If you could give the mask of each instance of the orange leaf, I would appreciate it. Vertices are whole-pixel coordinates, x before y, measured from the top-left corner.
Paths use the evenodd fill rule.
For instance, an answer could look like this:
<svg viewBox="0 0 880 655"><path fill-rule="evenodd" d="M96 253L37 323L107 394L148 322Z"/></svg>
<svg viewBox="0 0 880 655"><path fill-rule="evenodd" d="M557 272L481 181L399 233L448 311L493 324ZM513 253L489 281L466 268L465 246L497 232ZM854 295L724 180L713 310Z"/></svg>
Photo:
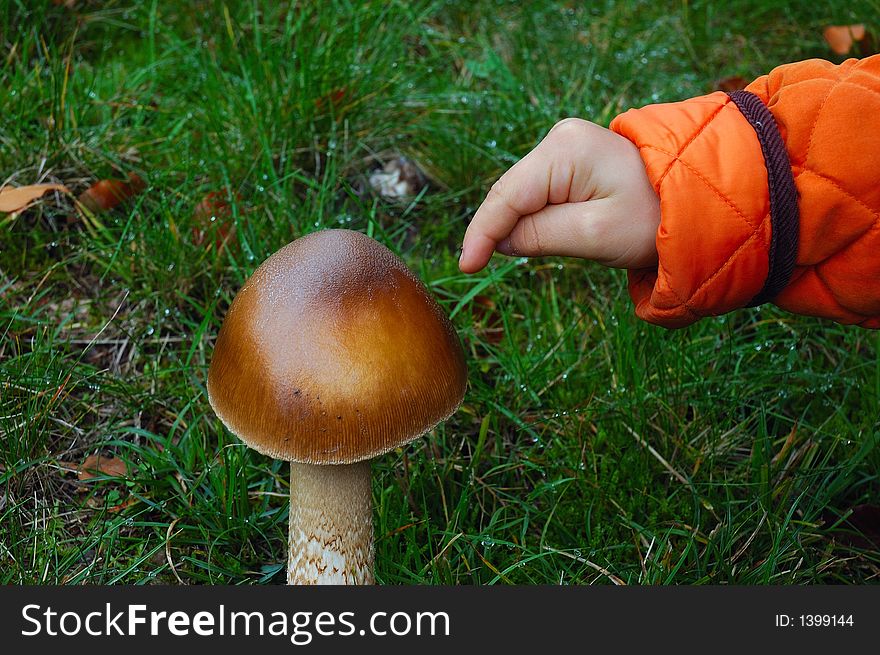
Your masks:
<svg viewBox="0 0 880 655"><path fill-rule="evenodd" d="M497 309L495 302L490 298L481 294L474 297L473 301L472 312L475 333L481 335L486 342L492 344L498 344L504 339L504 329L503 320Z"/></svg>
<svg viewBox="0 0 880 655"><path fill-rule="evenodd" d="M215 191L207 193L193 211L193 225L192 232L194 245L201 245L206 241L209 233L215 233L214 245L217 252L221 252L234 233L235 227L231 220L232 208L228 200L228 193L224 191ZM237 201L239 196L235 194Z"/></svg>
<svg viewBox="0 0 880 655"><path fill-rule="evenodd" d="M58 184L37 184L28 186L16 187L6 186L0 189L0 212L7 213L19 212L50 190L57 190L69 193L69 191L64 185Z"/></svg>
<svg viewBox="0 0 880 655"><path fill-rule="evenodd" d="M845 55L851 51L854 42L862 41L866 36L865 26L861 24L856 25L836 26L827 26L823 31L823 35L826 41L833 52L838 55Z"/></svg>
<svg viewBox="0 0 880 655"><path fill-rule="evenodd" d="M130 173L127 181L117 180L100 180L79 196L78 200L82 205L93 213L98 213L112 209L124 201L140 193L146 186L143 180L136 173Z"/></svg>
<svg viewBox="0 0 880 655"><path fill-rule="evenodd" d="M120 504L109 507L107 511L111 513L118 513L136 504L140 501L136 497L130 496Z"/></svg>
<svg viewBox="0 0 880 655"><path fill-rule="evenodd" d="M78 476L80 480L89 480L101 475L116 477L125 477L127 474L127 467L124 461L114 457L105 457L98 454L93 454L86 458L79 468Z"/></svg>
<svg viewBox="0 0 880 655"><path fill-rule="evenodd" d="M714 86L715 90L719 91L730 92L745 89L749 82L744 78L740 76L730 76L715 81Z"/></svg>
<svg viewBox="0 0 880 655"><path fill-rule="evenodd" d="M349 94L348 89L344 87L340 87L333 90L324 96L320 97L315 100L315 106L317 110L321 111L328 106L336 108L346 100Z"/></svg>

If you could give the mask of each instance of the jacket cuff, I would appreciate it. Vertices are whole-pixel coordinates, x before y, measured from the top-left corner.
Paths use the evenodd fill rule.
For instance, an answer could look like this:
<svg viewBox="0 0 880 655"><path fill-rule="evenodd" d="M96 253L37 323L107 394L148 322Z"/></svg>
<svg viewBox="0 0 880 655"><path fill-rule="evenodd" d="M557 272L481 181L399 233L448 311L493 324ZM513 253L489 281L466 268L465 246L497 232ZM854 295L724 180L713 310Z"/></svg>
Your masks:
<svg viewBox="0 0 880 655"><path fill-rule="evenodd" d="M726 93L718 92L680 102L651 105L625 112L614 119L609 127L637 145L649 178L660 199L661 221L656 238L659 261L657 268L629 271L629 291L639 318L669 328L684 327L705 316L722 314L749 304L760 293L768 276L771 230L767 169L755 130Z"/></svg>

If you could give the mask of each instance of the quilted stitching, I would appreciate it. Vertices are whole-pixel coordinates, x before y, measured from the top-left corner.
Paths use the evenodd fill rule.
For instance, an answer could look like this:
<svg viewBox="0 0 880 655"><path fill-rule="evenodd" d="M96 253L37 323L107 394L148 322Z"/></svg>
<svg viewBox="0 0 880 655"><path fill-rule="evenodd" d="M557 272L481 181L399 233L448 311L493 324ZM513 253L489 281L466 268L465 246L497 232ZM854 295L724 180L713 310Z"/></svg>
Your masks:
<svg viewBox="0 0 880 655"><path fill-rule="evenodd" d="M679 163L686 168L696 177L714 192L719 198L723 202L734 211L741 218L755 234L762 227L763 219L760 223L756 224L751 221L730 196L721 190L696 168L676 155L652 145L645 145L642 149L651 149L675 158L668 170L672 169L673 165ZM658 183L658 189L662 188L664 179L661 179ZM765 238L763 240L765 245L769 246Z"/></svg>
<svg viewBox="0 0 880 655"><path fill-rule="evenodd" d="M667 152L673 159L659 177L654 188L659 188L662 184L676 163L681 162L681 157L691 144L693 144L704 132L724 107L724 103L720 104L715 112L709 116L707 120L698 126L698 128L689 139L688 138L675 155ZM662 151L659 147L654 149Z"/></svg>
<svg viewBox="0 0 880 655"><path fill-rule="evenodd" d="M873 209L856 196L845 190L833 180L815 171L808 169L804 169L798 173L798 176L803 175L813 175L821 178L830 184L842 195L849 201L870 212L874 215L874 222L865 229L847 241L835 244L836 250L824 259L810 264L810 266L817 267L843 253L862 239L866 237L872 230L876 230L880 224L880 211Z"/></svg>

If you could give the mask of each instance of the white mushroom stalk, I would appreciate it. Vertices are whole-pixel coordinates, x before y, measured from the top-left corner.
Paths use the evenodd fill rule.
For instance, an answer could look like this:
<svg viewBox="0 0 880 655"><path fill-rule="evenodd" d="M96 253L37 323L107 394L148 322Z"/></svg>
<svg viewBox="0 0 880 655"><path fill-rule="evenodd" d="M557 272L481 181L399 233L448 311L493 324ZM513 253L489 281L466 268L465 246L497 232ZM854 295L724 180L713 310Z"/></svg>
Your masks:
<svg viewBox="0 0 880 655"><path fill-rule="evenodd" d="M371 481L371 466L368 460L357 464L326 466L291 463L289 533L288 584L300 585L323 584L374 584L373 559Z"/></svg>

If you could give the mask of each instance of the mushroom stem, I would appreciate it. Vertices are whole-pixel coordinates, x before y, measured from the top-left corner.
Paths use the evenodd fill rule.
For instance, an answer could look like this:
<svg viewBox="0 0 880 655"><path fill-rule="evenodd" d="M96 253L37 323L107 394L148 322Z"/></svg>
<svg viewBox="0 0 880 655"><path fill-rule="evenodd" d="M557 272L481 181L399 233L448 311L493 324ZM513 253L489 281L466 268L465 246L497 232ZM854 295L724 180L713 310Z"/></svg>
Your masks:
<svg viewBox="0 0 880 655"><path fill-rule="evenodd" d="M355 464L339 465L311 465L291 462L289 536L288 584L373 584L372 504L371 499L371 462L367 460Z"/></svg>

